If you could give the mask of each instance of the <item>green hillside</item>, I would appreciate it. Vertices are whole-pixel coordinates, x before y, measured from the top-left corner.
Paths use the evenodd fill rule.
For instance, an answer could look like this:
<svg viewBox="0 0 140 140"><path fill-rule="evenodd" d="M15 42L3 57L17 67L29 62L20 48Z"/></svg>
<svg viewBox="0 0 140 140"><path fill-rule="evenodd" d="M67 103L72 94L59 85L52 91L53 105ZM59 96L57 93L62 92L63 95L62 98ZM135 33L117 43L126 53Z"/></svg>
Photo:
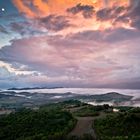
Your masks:
<svg viewBox="0 0 140 140"><path fill-rule="evenodd" d="M102 118L95 120L94 125L95 130L97 135L100 140L139 140L140 138L140 108L134 108L127 111L126 111L122 113L113 114L101 119Z"/></svg>

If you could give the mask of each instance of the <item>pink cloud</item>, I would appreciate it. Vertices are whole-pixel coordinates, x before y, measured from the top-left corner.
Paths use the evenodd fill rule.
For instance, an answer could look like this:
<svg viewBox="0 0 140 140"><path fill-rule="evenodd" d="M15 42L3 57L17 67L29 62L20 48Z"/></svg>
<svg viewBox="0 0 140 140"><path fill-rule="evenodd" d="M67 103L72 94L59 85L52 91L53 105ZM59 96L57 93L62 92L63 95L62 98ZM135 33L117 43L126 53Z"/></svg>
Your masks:
<svg viewBox="0 0 140 140"><path fill-rule="evenodd" d="M137 44L139 43L139 39L133 43L129 40L125 39L126 40L120 40L114 44L106 38L103 37L109 32L104 32L86 31L88 32L83 32L75 34L71 34L64 37L60 35L52 36L41 36L33 37L18 39L11 41L11 46L6 46L0 51L0 55L2 60L8 63L14 64L14 62L24 65L31 71L35 71L41 74L29 76L28 80L37 83L60 83L73 85L74 82L77 85L84 85L95 86L104 85L108 83L112 84L118 83L118 81L126 79L130 75L132 68L131 70L132 65L136 65L135 70L139 70L137 58L130 58L129 57L130 53L133 57L137 53L137 57L139 53L134 51L135 52L130 51L135 44L135 50L137 50ZM114 37L119 33L116 29L116 34ZM12 65L15 69L16 69L16 66ZM135 77L137 74L135 72ZM126 61L129 60L129 62Z"/></svg>

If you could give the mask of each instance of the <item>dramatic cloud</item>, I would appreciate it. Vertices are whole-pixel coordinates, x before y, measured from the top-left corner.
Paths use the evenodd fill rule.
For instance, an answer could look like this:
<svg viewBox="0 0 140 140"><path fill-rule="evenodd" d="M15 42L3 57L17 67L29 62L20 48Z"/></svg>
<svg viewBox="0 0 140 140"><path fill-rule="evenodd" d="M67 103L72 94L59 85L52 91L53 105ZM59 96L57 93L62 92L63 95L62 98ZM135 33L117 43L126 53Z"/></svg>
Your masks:
<svg viewBox="0 0 140 140"><path fill-rule="evenodd" d="M47 29L53 30L57 31L64 30L63 32L64 34L72 32L77 32L90 29L97 30L101 30L109 28L116 28L120 27L127 28L131 28L130 26L131 20L127 18L127 22L120 22L120 20L116 20L121 17L126 13L128 8L129 8L131 3L130 2L125 0L125 1L120 0L116 1L90 0L81 0L79 4L79 0L73 0L69 1L61 0L49 0L45 1L41 0L32 0L29 2L21 0L13 0L13 2L20 12L24 14L27 18L34 19L44 21ZM114 21L117 21L117 24L114 24ZM73 25L72 27L68 25ZM66 30L64 29L67 28Z"/></svg>
<svg viewBox="0 0 140 140"><path fill-rule="evenodd" d="M28 30L29 31L26 27L25 29L25 26L29 27L30 25L30 24L26 22L22 22L18 23L17 22L13 22L9 25L11 26L11 30L14 32L16 32L22 35L27 34Z"/></svg>
<svg viewBox="0 0 140 140"><path fill-rule="evenodd" d="M139 25L140 19L140 1L138 0L133 0L135 1L130 1L130 5L126 6L115 6L107 8L102 9L98 11L97 10L96 16L97 14L97 20L104 21L111 21L113 25L119 24L123 26L123 27L139 29L140 27L140 23Z"/></svg>
<svg viewBox="0 0 140 140"><path fill-rule="evenodd" d="M42 30L38 30L37 27L38 27L38 23L34 23L26 21L22 21L20 22L11 22L9 25L10 28L8 29L12 32L17 33L21 35L22 36L31 36L43 34L43 31Z"/></svg>
<svg viewBox="0 0 140 140"><path fill-rule="evenodd" d="M105 87L128 88L138 88L140 73L140 50L139 46L140 42L140 0L61 0L12 0L13 3L16 9L16 16L6 16L1 18L0 33L1 44L0 53L0 86L4 88L4 84L14 86L17 84L26 86L27 85L52 85L72 87Z"/></svg>
<svg viewBox="0 0 140 140"><path fill-rule="evenodd" d="M100 10L96 13L97 15L97 19L102 21L107 20L115 19L121 15L122 15L122 13L126 11L126 8L122 6L120 7L114 6L116 7L106 8Z"/></svg>
<svg viewBox="0 0 140 140"><path fill-rule="evenodd" d="M64 29L70 26L69 22L64 16L60 16L50 15L46 17L41 19L42 20L40 20L42 24L46 29L54 31L59 31Z"/></svg>
<svg viewBox="0 0 140 140"><path fill-rule="evenodd" d="M95 87L108 84L106 83L111 83L111 86L117 87L119 81L126 83L130 77L134 79L140 74L136 73L140 70L139 63L138 59L140 55L139 48L139 38L133 37L135 39L135 43L132 43L130 33L137 34L130 30L126 30L121 29L117 30L107 30L103 32L99 31L86 31L68 35L64 37L62 35L50 36L45 36L31 37L23 39L17 39L12 41L10 46L6 46L0 50L0 59L6 63L10 63L13 68L17 70L19 65L14 65L15 62L26 67L29 71L33 71L42 75L43 76L37 76L38 80L43 83L46 81L47 83L51 82L63 84L73 86L73 81L74 83L79 82L75 85L79 86L83 85L87 86L95 86ZM36 78L36 74L30 79ZM38 83L36 80L33 82ZM133 70L133 76L131 74ZM59 82L57 81L59 77Z"/></svg>
<svg viewBox="0 0 140 140"><path fill-rule="evenodd" d="M132 1L131 9L132 9L130 13L128 15L132 20L131 26L135 28L136 28L140 29L140 23L139 25L140 21L140 13L139 15L140 11L140 1L139 0L137 1L135 0L135 1L134 5Z"/></svg>
<svg viewBox="0 0 140 140"><path fill-rule="evenodd" d="M85 5L77 4L75 7L69 8L68 7L67 12L74 14L74 15L79 13L82 12L82 14L84 17L85 18L91 18L93 15L95 11L94 12L94 7L89 5Z"/></svg>
<svg viewBox="0 0 140 140"><path fill-rule="evenodd" d="M29 1L17 0L13 0L13 2L20 12L25 14L27 16L32 18L41 17L45 17L51 14L64 14L64 11L65 13L67 8L68 10L68 8L78 4L79 2L79 0L73 0L69 1L61 0L52 0L54 1L50 0L45 1L43 0L33 0ZM98 1L100 2L95 2L91 0L81 0L80 3L85 5L89 4L87 5L93 4L95 3L96 5L100 3L101 3L100 0Z"/></svg>
<svg viewBox="0 0 140 140"><path fill-rule="evenodd" d="M0 25L0 33L8 34L8 32L4 26Z"/></svg>

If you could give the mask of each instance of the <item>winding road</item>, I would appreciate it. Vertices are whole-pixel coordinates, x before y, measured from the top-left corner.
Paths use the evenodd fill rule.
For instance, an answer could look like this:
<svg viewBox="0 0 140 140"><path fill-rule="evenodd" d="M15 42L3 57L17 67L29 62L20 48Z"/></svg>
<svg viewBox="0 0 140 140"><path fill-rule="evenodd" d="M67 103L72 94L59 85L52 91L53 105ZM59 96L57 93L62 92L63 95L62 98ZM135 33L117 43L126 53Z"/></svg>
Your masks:
<svg viewBox="0 0 140 140"><path fill-rule="evenodd" d="M96 140L96 135L93 128L92 129L93 120L94 122L94 117L77 117L77 123L75 127L69 135L72 135L79 136L79 137L85 134L90 134L94 139L95 140Z"/></svg>

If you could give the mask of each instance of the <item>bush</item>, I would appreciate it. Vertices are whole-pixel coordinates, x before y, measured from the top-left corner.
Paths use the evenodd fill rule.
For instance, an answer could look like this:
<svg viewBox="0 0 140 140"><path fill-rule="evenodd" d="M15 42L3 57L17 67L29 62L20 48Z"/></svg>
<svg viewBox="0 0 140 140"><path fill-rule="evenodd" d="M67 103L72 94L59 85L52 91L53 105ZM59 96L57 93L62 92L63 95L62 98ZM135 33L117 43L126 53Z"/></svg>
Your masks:
<svg viewBox="0 0 140 140"><path fill-rule="evenodd" d="M130 140L134 139L138 139L136 138L139 137L140 133L140 114L138 113L133 113L128 111L127 113L121 113L113 115L109 115L105 118L95 120L94 125L94 127L99 138L99 139L103 139L105 140L105 137L108 140L109 140L109 137L112 140L130 139Z"/></svg>

